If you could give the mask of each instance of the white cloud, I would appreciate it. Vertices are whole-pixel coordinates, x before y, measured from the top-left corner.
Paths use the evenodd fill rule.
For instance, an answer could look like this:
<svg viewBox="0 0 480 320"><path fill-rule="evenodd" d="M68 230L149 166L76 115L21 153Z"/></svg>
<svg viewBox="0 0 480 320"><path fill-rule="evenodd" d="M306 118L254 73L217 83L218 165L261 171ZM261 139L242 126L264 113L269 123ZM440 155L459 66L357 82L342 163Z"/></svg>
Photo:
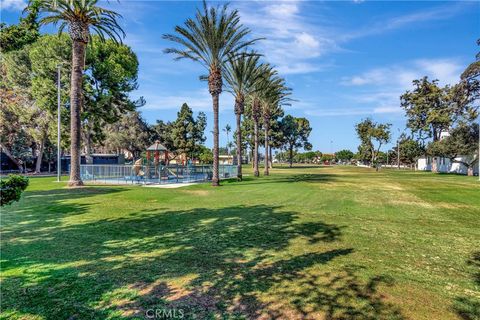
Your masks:
<svg viewBox="0 0 480 320"><path fill-rule="evenodd" d="M403 111L400 106L400 96L407 90L412 90L412 81L427 75L431 79L439 79L439 85L443 86L448 84L453 85L459 81L459 76L465 66L456 59L420 59L407 62L401 65L397 65L386 67L374 68L358 75L342 78L342 85L356 87L358 92L349 95L348 99L354 102L371 106L371 114L394 113L399 113Z"/></svg>
<svg viewBox="0 0 480 320"><path fill-rule="evenodd" d="M454 84L459 81L459 76L465 66L455 59L419 59L404 64L387 67L376 68L354 76L346 77L342 79L342 84L354 86L366 86L364 85L401 87L403 89L410 87L413 80L420 78L424 76L428 76L432 79L438 79L441 85Z"/></svg>
<svg viewBox="0 0 480 320"><path fill-rule="evenodd" d="M26 1L22 0L1 0L0 5L1 10L10 10L14 11L23 10L26 6L27 5Z"/></svg>
<svg viewBox="0 0 480 320"><path fill-rule="evenodd" d="M416 24L432 21L449 19L462 11L466 10L477 4L475 2L471 2L463 1L465 2L451 3L446 5L438 6L428 9L386 19L368 26L361 26L355 30L341 34L340 37L341 41L348 41L354 39L380 34L406 27L410 27Z"/></svg>
<svg viewBox="0 0 480 320"><path fill-rule="evenodd" d="M276 66L280 73L285 74L298 74L314 72L324 69L313 59L339 48L333 38L333 31L329 31L317 21L314 23L309 22L305 12L302 12L302 1L276 2L256 2L254 7L249 2L248 5L238 2L242 22L251 29L254 37L266 38L263 40L259 41L257 46L264 55L266 60Z"/></svg>
<svg viewBox="0 0 480 320"><path fill-rule="evenodd" d="M442 59L435 60L419 60L416 62L417 66L427 74L429 74L434 78L439 79L440 82L446 84L453 84L457 83L460 79L460 75L464 68L463 65L454 60Z"/></svg>
<svg viewBox="0 0 480 320"><path fill-rule="evenodd" d="M396 113L403 112L399 107L392 107L372 108L374 109L368 108L348 108L342 107L344 108L327 108L311 109L305 110L305 115L310 116L329 117L352 116L382 114L392 114Z"/></svg>
<svg viewBox="0 0 480 320"><path fill-rule="evenodd" d="M370 25L361 25L349 30L343 30L338 27L331 27L337 23L330 19L316 8L314 18L307 9L311 3L300 1L276 2L259 1L257 2L235 3L239 8L242 22L252 30L254 37L267 38L259 42L257 46L265 56L266 60L277 66L280 72L286 74L303 74L324 70L318 63L318 57L322 57L329 53L342 50L340 46L351 40L412 26L413 24L436 20L447 19L470 7L470 4L459 3L432 7L431 9L388 18ZM355 79L359 84L363 84L363 79Z"/></svg>
<svg viewBox="0 0 480 320"><path fill-rule="evenodd" d="M377 114L390 113L402 113L403 111L400 106L393 106L387 107L389 106L386 106L382 107L378 107L373 109L373 113Z"/></svg>
<svg viewBox="0 0 480 320"><path fill-rule="evenodd" d="M306 46L312 48L319 48L319 41L317 40L311 35L305 32L300 33L302 34L296 36L296 41L298 45Z"/></svg>

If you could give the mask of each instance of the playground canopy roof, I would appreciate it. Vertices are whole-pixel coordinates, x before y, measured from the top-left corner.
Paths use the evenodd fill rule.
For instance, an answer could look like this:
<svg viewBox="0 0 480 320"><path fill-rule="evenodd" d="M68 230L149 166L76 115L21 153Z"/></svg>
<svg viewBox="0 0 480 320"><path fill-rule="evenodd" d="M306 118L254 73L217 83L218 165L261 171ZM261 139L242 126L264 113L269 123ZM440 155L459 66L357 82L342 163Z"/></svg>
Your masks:
<svg viewBox="0 0 480 320"><path fill-rule="evenodd" d="M154 144L147 148L147 151L168 151L168 149L157 140Z"/></svg>

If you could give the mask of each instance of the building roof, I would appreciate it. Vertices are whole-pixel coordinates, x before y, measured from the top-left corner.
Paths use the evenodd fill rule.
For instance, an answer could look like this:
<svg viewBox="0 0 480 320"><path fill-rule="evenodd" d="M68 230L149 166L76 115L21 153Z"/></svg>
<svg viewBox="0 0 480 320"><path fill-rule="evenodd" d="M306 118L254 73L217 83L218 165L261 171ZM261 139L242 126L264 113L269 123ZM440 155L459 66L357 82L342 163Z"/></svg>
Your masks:
<svg viewBox="0 0 480 320"><path fill-rule="evenodd" d="M168 151L168 149L157 140L154 144L147 148L147 151Z"/></svg>

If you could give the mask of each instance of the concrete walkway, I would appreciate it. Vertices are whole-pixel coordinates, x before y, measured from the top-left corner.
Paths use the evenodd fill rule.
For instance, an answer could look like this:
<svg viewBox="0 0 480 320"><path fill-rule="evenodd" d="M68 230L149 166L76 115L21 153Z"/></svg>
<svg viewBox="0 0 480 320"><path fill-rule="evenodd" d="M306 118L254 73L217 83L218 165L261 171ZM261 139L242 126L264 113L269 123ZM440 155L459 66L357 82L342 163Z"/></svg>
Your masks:
<svg viewBox="0 0 480 320"><path fill-rule="evenodd" d="M142 185L143 187L160 188L177 188L184 187L192 185L198 184L198 182L194 182L190 183L178 183L160 184L148 184Z"/></svg>

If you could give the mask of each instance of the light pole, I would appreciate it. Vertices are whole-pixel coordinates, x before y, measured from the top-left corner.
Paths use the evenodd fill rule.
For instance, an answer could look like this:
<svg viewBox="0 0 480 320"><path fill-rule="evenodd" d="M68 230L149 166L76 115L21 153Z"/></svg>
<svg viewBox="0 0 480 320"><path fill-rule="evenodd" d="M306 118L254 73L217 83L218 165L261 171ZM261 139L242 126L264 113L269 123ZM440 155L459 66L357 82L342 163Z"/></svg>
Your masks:
<svg viewBox="0 0 480 320"><path fill-rule="evenodd" d="M405 129L401 132L400 128L398 128L399 136L397 140L397 169L400 170L400 145L399 143L403 133L404 133L406 129Z"/></svg>
<svg viewBox="0 0 480 320"><path fill-rule="evenodd" d="M399 171L400 169L400 150L399 141L400 137L397 141L397 167Z"/></svg>
<svg viewBox="0 0 480 320"><path fill-rule="evenodd" d="M61 94L60 89L61 91L60 70L60 65L57 65L57 182L60 182L61 178Z"/></svg>

